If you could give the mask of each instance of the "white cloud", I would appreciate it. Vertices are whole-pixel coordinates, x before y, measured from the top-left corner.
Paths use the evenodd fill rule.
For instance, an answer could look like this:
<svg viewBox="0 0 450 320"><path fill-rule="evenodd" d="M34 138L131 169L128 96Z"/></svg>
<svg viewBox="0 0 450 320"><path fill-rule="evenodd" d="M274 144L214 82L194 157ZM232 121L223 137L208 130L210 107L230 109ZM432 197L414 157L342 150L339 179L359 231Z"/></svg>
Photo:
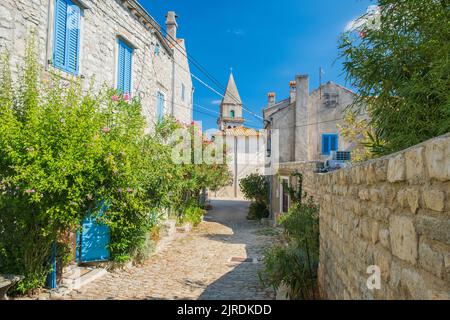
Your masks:
<svg viewBox="0 0 450 320"><path fill-rule="evenodd" d="M245 31L242 29L228 29L227 32L228 33L232 34L236 36L243 36L245 35Z"/></svg>
<svg viewBox="0 0 450 320"><path fill-rule="evenodd" d="M213 100L212 99L211 104L216 105L220 105L222 101L223 100Z"/></svg>
<svg viewBox="0 0 450 320"><path fill-rule="evenodd" d="M376 5L370 5L367 10L365 14L348 22L345 27L344 32L347 32L356 31L360 29L365 26L369 25L373 28L379 28L380 22L381 24L380 17L380 7Z"/></svg>

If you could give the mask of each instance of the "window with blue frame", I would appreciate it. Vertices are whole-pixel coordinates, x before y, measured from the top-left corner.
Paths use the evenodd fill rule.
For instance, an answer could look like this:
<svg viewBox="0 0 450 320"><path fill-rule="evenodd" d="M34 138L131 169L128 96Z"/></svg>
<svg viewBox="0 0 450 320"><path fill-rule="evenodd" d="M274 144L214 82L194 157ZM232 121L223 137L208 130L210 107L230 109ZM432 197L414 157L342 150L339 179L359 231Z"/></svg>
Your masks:
<svg viewBox="0 0 450 320"><path fill-rule="evenodd" d="M163 120L164 116L164 111L165 97L163 93L162 92L158 92L157 95L157 117L158 121L159 121Z"/></svg>
<svg viewBox="0 0 450 320"><path fill-rule="evenodd" d="M55 0L54 29L53 60L53 66L66 72L77 75L79 70L80 42L80 32L81 16L82 12L80 7L70 0Z"/></svg>
<svg viewBox="0 0 450 320"><path fill-rule="evenodd" d="M118 69L117 76L118 74L117 86L117 90L122 93L126 93L131 94L132 88L132 68L133 52L134 50L121 39L118 39L118 46L119 47L118 54Z"/></svg>
<svg viewBox="0 0 450 320"><path fill-rule="evenodd" d="M235 111L233 110L231 110L230 115L231 118L235 118Z"/></svg>
<svg viewBox="0 0 450 320"><path fill-rule="evenodd" d="M322 154L325 155L330 155L332 151L338 151L339 145L339 139L338 134L323 134L322 137Z"/></svg>

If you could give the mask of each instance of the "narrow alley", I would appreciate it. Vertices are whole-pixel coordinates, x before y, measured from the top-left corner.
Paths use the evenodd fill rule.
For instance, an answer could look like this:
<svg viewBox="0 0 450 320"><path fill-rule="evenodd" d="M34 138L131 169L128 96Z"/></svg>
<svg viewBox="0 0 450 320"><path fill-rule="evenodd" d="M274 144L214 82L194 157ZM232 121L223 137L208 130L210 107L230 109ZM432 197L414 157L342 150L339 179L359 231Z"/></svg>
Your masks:
<svg viewBox="0 0 450 320"><path fill-rule="evenodd" d="M92 283L71 294L70 299L79 300L147 299L152 300L157 299L250 300L258 299L263 300L275 298L272 290L263 288L259 282L258 271L262 266L261 260L264 251L274 240L274 229L262 226L259 222L249 221L246 218L249 203L238 201L212 201L213 209L205 218L204 222L190 233L179 234L172 244L161 253L153 257L142 266L135 267L130 270L112 272ZM246 259L253 259L253 262L241 262Z"/></svg>

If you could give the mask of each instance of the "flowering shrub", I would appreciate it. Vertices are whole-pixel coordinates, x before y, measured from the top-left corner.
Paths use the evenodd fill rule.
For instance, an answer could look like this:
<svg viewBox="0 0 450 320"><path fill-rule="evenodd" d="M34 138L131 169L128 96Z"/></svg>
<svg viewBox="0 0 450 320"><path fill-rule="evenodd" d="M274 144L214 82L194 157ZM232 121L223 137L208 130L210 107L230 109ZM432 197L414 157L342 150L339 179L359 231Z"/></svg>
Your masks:
<svg viewBox="0 0 450 320"><path fill-rule="evenodd" d="M42 286L51 267L49 261L52 245L56 242L62 253L67 251L68 234L79 229L80 223L89 212L95 212L99 201L106 203L107 211L99 219L111 228L110 248L112 259L119 262L129 261L139 255L147 240L149 232L157 225L162 209L178 207L181 199L186 202L212 183L222 173L217 173L218 167L199 168L174 165L171 158L173 146L166 141L172 132L181 126L172 119L159 123L153 135L144 134L145 124L140 101L105 87L95 94L92 89L85 91L77 81L64 82L58 74L50 74L45 79L41 78L42 70L37 62L33 42L27 48L25 61L16 81L12 80L8 56L3 54L0 67L0 273L22 274L26 277L15 289L22 293ZM61 265L69 260L66 253L57 256Z"/></svg>

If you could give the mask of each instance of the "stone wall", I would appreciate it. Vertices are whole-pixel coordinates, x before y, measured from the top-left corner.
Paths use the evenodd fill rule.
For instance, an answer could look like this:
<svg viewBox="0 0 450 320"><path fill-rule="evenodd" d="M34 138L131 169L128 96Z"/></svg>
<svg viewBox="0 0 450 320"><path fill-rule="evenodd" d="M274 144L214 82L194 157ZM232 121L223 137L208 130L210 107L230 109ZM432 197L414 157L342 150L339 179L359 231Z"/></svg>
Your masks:
<svg viewBox="0 0 450 320"><path fill-rule="evenodd" d="M153 127L156 121L157 91L165 93L165 112L168 116L172 114L185 123L190 123L192 119L192 84L187 58L178 50L185 51L184 40L178 39L179 44L176 49L147 21L143 18L138 16L133 8L128 8L128 1L116 0L84 0L80 2L84 8L81 21L80 60L80 76L86 88L94 78L97 89L104 84L112 87L116 86L116 77L118 48L117 39L121 38L128 42L134 49L133 59L132 92L134 96L138 96L142 99L143 113L147 120L149 130ZM25 51L26 40L30 37L31 32L35 33L39 62L48 70L56 70L51 65L53 45L54 0L1 0L0 5L0 52L8 49L11 54L11 64L14 74L16 70L16 64L22 61ZM181 82L185 87L185 100L181 99ZM58 70L64 78L71 79L70 75ZM155 48L160 47L159 54Z"/></svg>
<svg viewBox="0 0 450 320"><path fill-rule="evenodd" d="M450 299L450 135L445 135L393 155L367 162L345 169L326 174L306 174L305 189L310 191L320 205L320 233L321 243L319 280L324 296L329 299ZM367 281L371 275L366 272L369 266L379 266L381 273L381 290L372 290L368 288ZM303 164L282 165L279 172L310 170Z"/></svg>

